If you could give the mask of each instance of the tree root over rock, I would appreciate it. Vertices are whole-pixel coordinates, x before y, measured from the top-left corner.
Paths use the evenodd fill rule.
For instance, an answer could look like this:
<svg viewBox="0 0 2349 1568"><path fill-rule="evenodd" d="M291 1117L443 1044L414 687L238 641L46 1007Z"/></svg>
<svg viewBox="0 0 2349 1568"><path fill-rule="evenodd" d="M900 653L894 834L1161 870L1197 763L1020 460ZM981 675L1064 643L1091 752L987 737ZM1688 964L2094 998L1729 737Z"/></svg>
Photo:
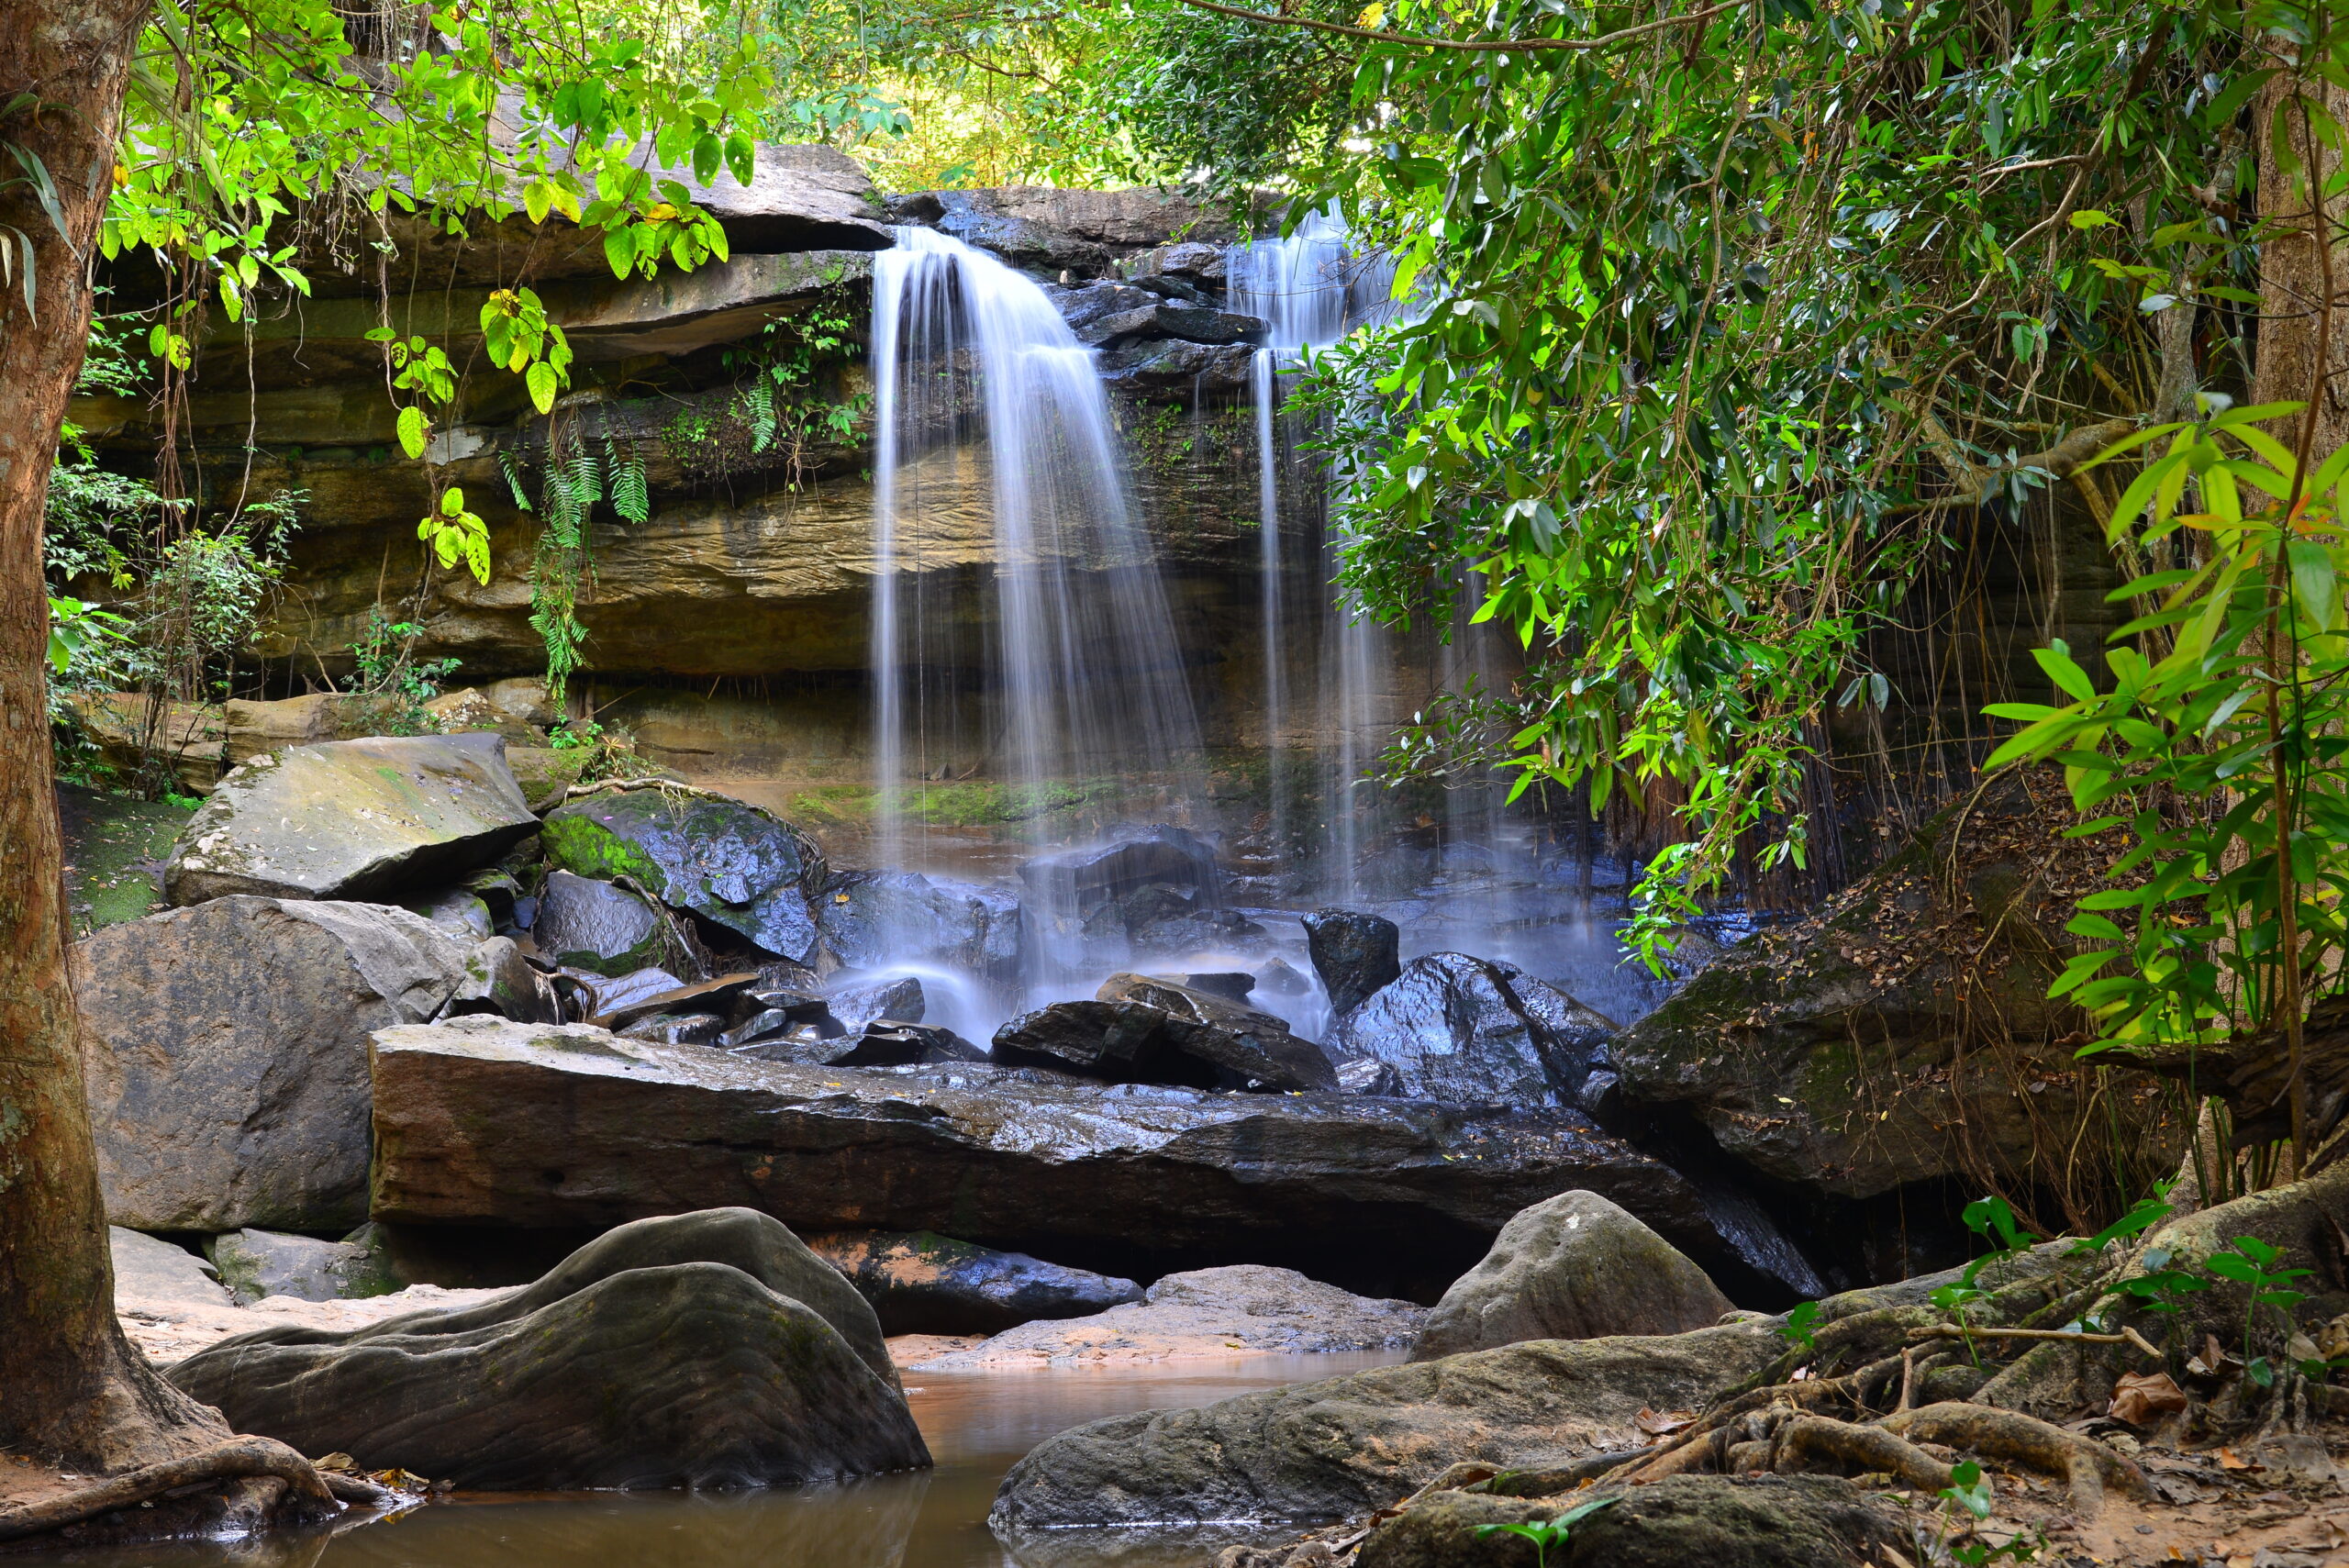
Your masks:
<svg viewBox="0 0 2349 1568"><path fill-rule="evenodd" d="M2141 1501L2152 1496L2149 1481L2137 1465L2106 1445L2019 1412L1972 1404L1945 1402L1896 1414L1884 1421L1881 1429L1918 1441L1943 1443L2065 1478L2070 1483L2076 1509L2082 1518L2093 1518L2101 1507L2103 1490L2110 1486Z"/></svg>
<svg viewBox="0 0 2349 1568"><path fill-rule="evenodd" d="M298 1497L329 1511L337 1500L333 1485L291 1447L267 1438L243 1437L199 1451L95 1481L69 1492L19 1507L0 1508L0 1541L10 1541L84 1523L106 1513L148 1503L170 1494L219 1483L258 1478L279 1479ZM373 1485L367 1483L369 1503L380 1500Z"/></svg>

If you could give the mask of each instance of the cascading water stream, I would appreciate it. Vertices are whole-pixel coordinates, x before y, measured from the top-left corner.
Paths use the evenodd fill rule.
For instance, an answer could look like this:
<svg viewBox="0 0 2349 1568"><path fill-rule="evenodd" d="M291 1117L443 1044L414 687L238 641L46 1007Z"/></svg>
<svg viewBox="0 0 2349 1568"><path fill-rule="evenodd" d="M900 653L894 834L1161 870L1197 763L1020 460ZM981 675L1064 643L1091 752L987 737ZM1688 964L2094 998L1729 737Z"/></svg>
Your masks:
<svg viewBox="0 0 2349 1568"><path fill-rule="evenodd" d="M876 384L874 642L877 864L923 869L926 780L977 778L1005 786L1009 813L1025 818L1032 848L1052 840L1055 809L1080 805L1074 816L1094 831L1117 814L1168 815L1163 801L1200 795L1199 738L1181 653L1153 553L1128 503L1121 454L1095 361L1037 284L994 257L929 228L907 228L874 260L872 356ZM985 717L973 734L962 690L974 685Z"/></svg>
<svg viewBox="0 0 2349 1568"><path fill-rule="evenodd" d="M1376 677L1386 652L1380 631L1334 584L1339 540L1329 538L1318 517L1293 518L1303 537L1287 537L1281 514L1279 403L1306 350L1333 345L1348 331L1389 311L1392 264L1352 255L1347 229L1335 217L1316 213L1286 238L1255 239L1234 248L1227 266L1232 310L1265 320L1268 332L1252 365L1259 476L1265 731L1274 841L1287 844L1297 792L1284 760L1298 744L1292 731L1286 654L1292 639L1284 588L1293 573L1303 575L1313 592L1320 654L1311 717L1332 743L1318 754L1315 784L1325 815L1319 847L1321 895L1346 899L1358 895L1363 844L1354 786L1364 772L1382 717ZM1343 487L1349 477L1342 470L1331 473L1332 489Z"/></svg>

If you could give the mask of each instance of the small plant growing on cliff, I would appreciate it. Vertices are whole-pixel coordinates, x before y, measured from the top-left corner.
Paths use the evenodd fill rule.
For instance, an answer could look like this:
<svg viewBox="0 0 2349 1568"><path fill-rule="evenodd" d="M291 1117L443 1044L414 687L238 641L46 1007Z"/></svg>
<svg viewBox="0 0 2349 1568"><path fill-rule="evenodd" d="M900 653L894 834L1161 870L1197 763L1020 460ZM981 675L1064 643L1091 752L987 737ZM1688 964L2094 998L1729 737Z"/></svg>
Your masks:
<svg viewBox="0 0 2349 1568"><path fill-rule="evenodd" d="M1480 1540L1498 1535L1512 1535L1533 1543L1537 1557L1537 1568L1546 1568L1546 1551L1567 1543L1573 1527L1584 1518L1620 1500L1610 1496L1580 1504L1547 1520L1491 1524L1479 1527L1475 1533Z"/></svg>
<svg viewBox="0 0 2349 1568"><path fill-rule="evenodd" d="M1791 1347L1806 1351L1815 1350L1817 1336L1815 1326L1821 1313L1820 1304L1815 1301L1806 1301L1793 1307L1787 1315L1785 1322L1774 1327L1774 1332L1787 1341Z"/></svg>
<svg viewBox="0 0 2349 1568"><path fill-rule="evenodd" d="M1996 1240L1992 1249L1968 1262L1957 1282L1936 1288L1928 1298L1931 1304L1954 1315L1976 1367L1981 1362L1972 1334L1967 1311L1988 1296L1978 1284L1980 1271L1987 1265L2009 1259L2028 1249L2037 1236L2021 1228L2009 1204L1993 1194L1967 1205L1960 1216L1969 1229L1987 1240Z"/></svg>

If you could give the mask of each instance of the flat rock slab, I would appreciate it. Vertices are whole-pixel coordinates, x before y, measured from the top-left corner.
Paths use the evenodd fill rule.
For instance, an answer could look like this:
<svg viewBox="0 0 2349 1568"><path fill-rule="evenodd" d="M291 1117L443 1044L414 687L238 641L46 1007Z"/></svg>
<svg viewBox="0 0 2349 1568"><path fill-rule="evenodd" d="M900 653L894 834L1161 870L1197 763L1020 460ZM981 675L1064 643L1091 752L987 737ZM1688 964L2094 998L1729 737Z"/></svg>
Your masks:
<svg viewBox="0 0 2349 1568"><path fill-rule="evenodd" d="M1770 1363L1786 1346L1766 1326L1751 1322L1669 1338L1532 1341L1435 1362L1390 1366L1246 1396L1192 1409L1138 1412L1095 1422L1047 1439L1008 1473L988 1522L1016 1542L1022 1532L1090 1528L1323 1521L1392 1505L1459 1461L1480 1461L1506 1470L1561 1466L1600 1451L1629 1451L1651 1441L1633 1424L1640 1408L1700 1408L1723 1390Z"/></svg>
<svg viewBox="0 0 2349 1568"><path fill-rule="evenodd" d="M365 1219L370 1149L368 1034L372 1029L432 1018L465 978L468 949L412 912L383 906L238 895L106 928L74 946L69 958L82 1015L84 1074L107 1213L116 1223L144 1229L223 1231L256 1224L287 1229L345 1230Z"/></svg>
<svg viewBox="0 0 2349 1568"><path fill-rule="evenodd" d="M230 771L187 826L164 869L166 901L179 906L237 894L297 898L358 899L449 882L504 853L539 828L506 761L503 740L492 733L330 741L257 755Z"/></svg>
<svg viewBox="0 0 2349 1568"><path fill-rule="evenodd" d="M885 1333L894 1336L985 1336L1039 1319L1075 1318L1143 1298L1137 1282L1056 1265L1019 1253L1000 1251L930 1233L867 1232L816 1233L806 1238L810 1248L839 1270L874 1308Z"/></svg>
<svg viewBox="0 0 2349 1568"><path fill-rule="evenodd" d="M109 1228L110 1251L117 1296L161 1300L180 1300L224 1307L231 1304L230 1291L218 1281L217 1268L206 1259L164 1240L117 1226Z"/></svg>
<svg viewBox="0 0 2349 1568"><path fill-rule="evenodd" d="M1234 1265L1166 1275L1152 1286L1142 1301L1066 1321L1031 1323L1002 1332L971 1349L939 1355L916 1365L918 1371L995 1371L1016 1367L1229 1358L1236 1354L1304 1353L1400 1348L1413 1341L1427 1311L1408 1301L1357 1296L1290 1270L1256 1265Z"/></svg>
<svg viewBox="0 0 2349 1568"><path fill-rule="evenodd" d="M643 1215L737 1203L764 1209L803 1231L923 1229L1074 1262L1141 1254L1174 1262L1279 1256L1331 1278L1378 1277L1404 1260L1456 1275L1517 1211L1567 1187L1602 1192L1698 1259L1723 1250L1696 1191L1677 1174L1571 1113L1515 1112L1314 1095L1275 1095L1097 1084L976 1064L874 1069L747 1062L705 1047L653 1045L584 1026L527 1026L480 1015L440 1025L385 1029L373 1037L376 1151L373 1216L382 1221L593 1228Z"/></svg>
<svg viewBox="0 0 2349 1568"><path fill-rule="evenodd" d="M394 1466L484 1490L796 1484L924 1466L930 1462L872 1311L839 1275L770 1217L734 1209L650 1219L616 1229L575 1253L534 1284L466 1310L408 1316L340 1336L293 1328L251 1334L187 1358L169 1373L178 1387L221 1409L237 1430L280 1438L306 1452L346 1451L369 1469Z"/></svg>

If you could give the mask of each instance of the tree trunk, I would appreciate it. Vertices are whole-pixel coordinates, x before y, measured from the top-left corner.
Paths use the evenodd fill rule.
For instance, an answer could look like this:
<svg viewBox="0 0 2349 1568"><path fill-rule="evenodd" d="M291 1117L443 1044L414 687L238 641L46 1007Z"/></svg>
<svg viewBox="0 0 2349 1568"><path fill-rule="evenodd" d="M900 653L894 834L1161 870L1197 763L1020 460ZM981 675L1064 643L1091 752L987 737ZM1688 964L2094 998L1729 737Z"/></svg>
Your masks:
<svg viewBox="0 0 2349 1568"><path fill-rule="evenodd" d="M2308 402L2315 379L2317 345L2325 294L2324 271L2313 235L2307 172L2279 167L2268 129L2280 109L2290 148L2305 161L2313 150L2321 178L2337 172L2340 160L2286 100L2296 87L2338 120L2349 116L2349 93L2311 77L2304 82L2283 72L2259 95L2252 139L2258 162L2258 221L2286 226L2261 245L2260 305L2251 402ZM2316 463L2349 439L2349 334L2335 329L2330 336L2323 395L2318 400L2312 454ZM2300 416L2268 421L2266 428L2290 450L2302 434ZM2349 279L2349 249L2336 245L2333 270L2337 280Z"/></svg>
<svg viewBox="0 0 2349 1568"><path fill-rule="evenodd" d="M43 107L0 121L0 138L38 156L52 176L72 246L67 245L24 182L0 193L0 240L19 252L12 228L33 242L36 309L28 312L18 275L0 296L0 1451L87 1473L122 1471L210 1446L228 1435L217 1413L171 1388L126 1341L114 1315L110 1261L64 953L67 929L44 681L48 617L42 569L43 515L58 431L83 356L91 305L87 263L108 195L128 64L151 0L0 0L0 104L25 91L39 95ZM0 180L20 172L17 158L0 155Z"/></svg>

